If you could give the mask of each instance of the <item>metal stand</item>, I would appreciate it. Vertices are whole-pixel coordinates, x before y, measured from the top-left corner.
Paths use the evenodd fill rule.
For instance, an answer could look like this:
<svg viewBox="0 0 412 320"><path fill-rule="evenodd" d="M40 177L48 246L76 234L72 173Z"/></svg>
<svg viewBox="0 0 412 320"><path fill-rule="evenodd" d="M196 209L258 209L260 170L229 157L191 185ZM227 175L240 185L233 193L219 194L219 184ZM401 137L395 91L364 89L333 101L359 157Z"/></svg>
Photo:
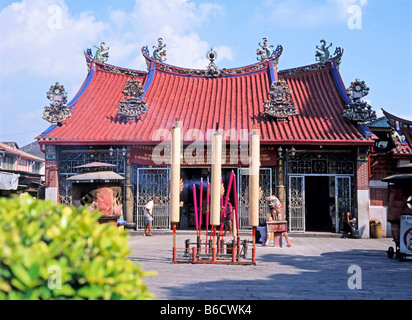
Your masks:
<svg viewBox="0 0 412 320"><path fill-rule="evenodd" d="M216 227L212 227L212 238L208 241L202 242L199 236L195 242L191 242L190 238L185 240L185 247L181 249L182 253L180 258L177 257L176 236L176 227L174 224L173 229L173 264L189 263L192 264L220 264L243 265L256 265L256 249L255 242L256 228L253 228L252 233L252 255L251 259L247 260L248 250L248 242L246 239L242 240L238 237L233 237L232 241L224 241L223 237L216 237Z"/></svg>

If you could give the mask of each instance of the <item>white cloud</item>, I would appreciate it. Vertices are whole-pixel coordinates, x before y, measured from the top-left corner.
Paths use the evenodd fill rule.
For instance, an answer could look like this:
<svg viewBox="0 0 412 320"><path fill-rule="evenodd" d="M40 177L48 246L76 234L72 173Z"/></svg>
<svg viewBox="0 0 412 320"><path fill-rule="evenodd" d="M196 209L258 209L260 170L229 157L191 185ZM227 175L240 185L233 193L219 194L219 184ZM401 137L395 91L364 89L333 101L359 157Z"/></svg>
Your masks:
<svg viewBox="0 0 412 320"><path fill-rule="evenodd" d="M0 131L1 139L15 139L29 144L37 133L35 128L47 128L47 124L40 117L44 107L48 102L45 94L52 83L58 81L65 86L69 100L75 96L86 76L86 67L83 51L91 47L95 53L94 46L103 41L110 47L109 64L141 70L146 70L146 65L141 53L142 46L148 45L151 52L159 37L163 37L167 47L167 63L183 67L205 69L209 62L206 58L206 53L211 45L201 38L198 31L213 19L224 16L224 7L208 1L198 4L190 0L136 0L132 11L107 9L108 19L103 21L101 17L90 11L77 12L71 1L63 0L18 0L0 10ZM219 56L218 63L223 60L232 60L232 52L230 48L216 43ZM18 136L18 132L27 132L30 127L32 132Z"/></svg>
<svg viewBox="0 0 412 320"><path fill-rule="evenodd" d="M144 45L148 46L150 52L153 52L153 46L157 45L157 38L162 37L166 45L167 57L166 63L183 67L205 69L208 64L206 57L206 53L210 46L206 41L202 40L196 30L212 18L225 14L222 6L212 3L203 3L198 5L192 1L184 0L154 0L150 1L140 0L136 0L133 10L129 13L119 10L113 11L110 15L111 19L115 24L117 33L122 35L117 44L126 50L124 57L134 54L133 60L133 68L142 69L146 68L144 60L141 57L140 50ZM231 60L232 56L231 50L227 47L222 47L222 51L220 54L220 60L226 59ZM111 57L115 57L114 52L111 51Z"/></svg>
<svg viewBox="0 0 412 320"><path fill-rule="evenodd" d="M1 53L0 66L4 75L22 71L32 72L40 76L71 77L78 77L80 71L84 70L84 60L81 56L83 50L92 42L96 42L107 26L102 22L96 21L95 17L87 13L83 13L76 17L70 16L68 8L64 1L58 0L23 0L22 2L14 3L0 11L0 35L2 40L0 44Z"/></svg>
<svg viewBox="0 0 412 320"><path fill-rule="evenodd" d="M69 8L64 0L23 0L7 6L0 13L0 55L0 66L3 76L23 71L29 72L44 77L54 77L65 80L79 80L85 72L85 64L82 54L84 50L103 41L110 47L110 59L107 63L144 70L146 67L140 51L144 45L148 45L151 52L159 37L163 37L166 44L168 63L190 68L205 68L208 63L205 55L210 46L206 41L202 40L195 30L214 17L224 15L224 8L220 5L208 2L197 4L188 0L136 0L133 10L129 12L120 9L110 11L108 22L99 21L91 12L83 12L75 16L70 13ZM220 60L233 60L230 48L221 46Z"/></svg>

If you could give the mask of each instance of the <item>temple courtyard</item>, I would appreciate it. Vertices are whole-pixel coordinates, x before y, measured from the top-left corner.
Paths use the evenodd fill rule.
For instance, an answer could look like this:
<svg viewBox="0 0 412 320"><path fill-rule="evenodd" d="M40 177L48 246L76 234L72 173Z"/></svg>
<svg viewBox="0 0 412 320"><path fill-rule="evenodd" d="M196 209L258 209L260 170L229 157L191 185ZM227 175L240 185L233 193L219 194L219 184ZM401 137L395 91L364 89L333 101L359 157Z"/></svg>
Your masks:
<svg viewBox="0 0 412 320"><path fill-rule="evenodd" d="M395 258L389 259L387 253L388 248L395 245L391 238L375 239L354 239L342 238L336 234L323 234L290 235L292 247L265 247L258 243L256 245L256 265L204 264L181 263L173 264L172 259L173 236L171 232L159 232L152 237L143 237L141 232L130 231L130 247L132 251L130 259L141 263L145 271L156 271L157 275L144 278L149 290L156 295L156 300L317 300L321 299L332 300L399 300L412 299L412 279L410 275L412 268L410 261L401 261ZM185 240L190 238L193 244L196 240L196 232L185 231L177 234L178 259L183 252ZM242 232L241 239L247 239L249 245L245 262L251 254L251 235L247 232ZM224 240L231 240L228 236Z"/></svg>

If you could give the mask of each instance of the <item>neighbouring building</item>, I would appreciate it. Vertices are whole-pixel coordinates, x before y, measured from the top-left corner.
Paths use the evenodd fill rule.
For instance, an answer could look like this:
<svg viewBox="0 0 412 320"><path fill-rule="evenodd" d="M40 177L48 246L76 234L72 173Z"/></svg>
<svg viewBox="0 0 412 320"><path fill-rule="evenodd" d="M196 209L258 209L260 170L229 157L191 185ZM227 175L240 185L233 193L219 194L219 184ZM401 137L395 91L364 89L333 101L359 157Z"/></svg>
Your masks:
<svg viewBox="0 0 412 320"><path fill-rule="evenodd" d="M43 196L41 187L44 183L45 164L45 160L40 157L35 156L19 149L17 143L0 143L0 197L9 197L16 194L28 193L34 197L39 198Z"/></svg>
<svg viewBox="0 0 412 320"><path fill-rule="evenodd" d="M277 66L284 48L279 45L273 51L265 37L258 50L258 62L248 66L230 69L220 68L215 64L218 52L211 50L207 53L210 63L206 70L189 69L166 64L164 45L161 38L152 55L146 46L142 50L148 70L138 71L107 64L107 49L101 46L94 56L89 48L85 54L88 74L81 88L69 103L63 85L57 83L51 87L47 97L52 101L43 114L43 118L53 124L37 138L46 156L46 197L65 204L73 203L71 177L79 173L76 167L95 162L111 164L114 171L126 179L121 183L124 218L139 229L143 227L143 207L154 195L160 199L155 212L154 228L170 228L168 208L168 183L170 171L168 163L171 130L177 119L183 135L181 211L180 229L194 227L193 183L199 191L201 183L206 184L210 174L210 151L211 137L216 127L225 135L225 151L222 182L227 185L231 172L236 173L241 228L248 228L248 194L247 190L248 138L253 128L259 129L261 141L261 163L260 184L263 192L260 201L262 214L266 212L266 196L277 194L284 206L284 217L288 220L290 232L321 231L340 232L342 228L342 214L349 211L357 217L361 237L369 237L369 223L371 218L370 181L371 152L378 137L364 124L376 119L375 113L363 99L369 90L364 82L356 79L347 88L341 78L339 70L344 51L339 47L332 55L324 41L316 55L317 62L310 65L279 71Z"/></svg>
<svg viewBox="0 0 412 320"><path fill-rule="evenodd" d="M412 172L412 121L403 119L383 110L384 116L368 123L368 127L377 137L376 141L370 156L371 176L369 184L370 188L370 210L371 218L375 218L382 223L382 230L384 235L391 236L393 226L399 232L399 218L402 212L406 212L408 196L412 196L412 192L397 192L400 187L391 182L382 181L386 178L398 174ZM404 178L402 175L397 178Z"/></svg>

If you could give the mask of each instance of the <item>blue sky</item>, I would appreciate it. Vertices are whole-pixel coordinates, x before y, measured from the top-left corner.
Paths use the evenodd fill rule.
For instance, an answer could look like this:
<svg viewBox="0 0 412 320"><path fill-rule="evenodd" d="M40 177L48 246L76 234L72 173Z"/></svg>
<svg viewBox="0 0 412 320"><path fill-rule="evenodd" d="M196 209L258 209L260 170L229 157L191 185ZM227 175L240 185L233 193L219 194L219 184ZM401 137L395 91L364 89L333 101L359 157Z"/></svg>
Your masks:
<svg viewBox="0 0 412 320"><path fill-rule="evenodd" d="M147 44L150 50L160 36L167 45L167 63L183 67L206 69L208 62L205 52L212 47L219 53L217 64L221 69L249 65L256 62L256 49L263 36L267 36L271 45L281 44L284 50L279 63L279 70L302 66L315 63L315 50L321 39L333 44L332 53L337 45L345 50L340 70L346 88L357 78L365 81L370 88L370 93L366 98L380 116L382 108L403 118L412 119L412 1L408 0L236 0L219 1L207 0L110 0L90 1L64 0L28 0L18 1L0 0L0 141L15 141L21 146L33 142L35 137L50 126L41 117L44 107L49 104L46 94L50 86L57 81L64 85L70 99L74 97L87 75L83 51L96 45L103 41L110 47L109 64L141 70L147 70L140 49Z"/></svg>

